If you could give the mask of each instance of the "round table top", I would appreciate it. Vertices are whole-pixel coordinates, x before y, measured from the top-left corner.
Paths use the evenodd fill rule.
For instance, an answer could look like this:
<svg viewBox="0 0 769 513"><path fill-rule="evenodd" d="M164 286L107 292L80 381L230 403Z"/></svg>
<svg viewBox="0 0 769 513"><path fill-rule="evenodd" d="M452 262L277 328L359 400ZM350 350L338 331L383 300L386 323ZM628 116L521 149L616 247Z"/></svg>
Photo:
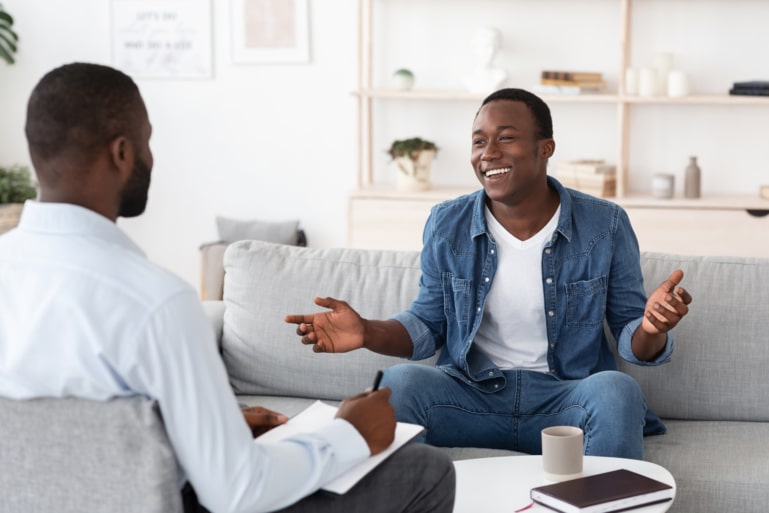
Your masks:
<svg viewBox="0 0 769 513"><path fill-rule="evenodd" d="M462 460L454 462L457 479L457 487L454 513L476 513L480 511L506 511L513 513L519 510L528 513L539 511L547 512L552 510L538 504L532 504L529 493L532 488L551 483L543 478L542 457L537 455L522 455L520 456L497 457ZM675 494L675 479L664 467L650 462L620 458L593 456L584 456L583 471L585 476L624 468L658 480L672 486ZM660 503L633 509L633 513L661 513L667 511L673 501ZM499 506L504 506L505 510L499 510Z"/></svg>

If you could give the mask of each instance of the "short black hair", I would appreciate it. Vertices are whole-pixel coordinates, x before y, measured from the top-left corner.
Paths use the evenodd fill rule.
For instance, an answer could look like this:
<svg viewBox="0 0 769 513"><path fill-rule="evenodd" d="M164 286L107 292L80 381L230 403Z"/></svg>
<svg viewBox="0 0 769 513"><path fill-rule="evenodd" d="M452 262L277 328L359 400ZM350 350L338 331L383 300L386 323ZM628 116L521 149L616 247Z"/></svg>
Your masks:
<svg viewBox="0 0 769 513"><path fill-rule="evenodd" d="M481 107L492 101L499 100L505 100L522 102L527 106L533 115L539 131L538 135L540 139L553 138L552 118L548 105L538 96L526 90L515 88L505 88L494 92L487 96L483 101Z"/></svg>
<svg viewBox="0 0 769 513"><path fill-rule="evenodd" d="M139 128L140 114L146 114L146 110L137 86L129 76L108 66L86 63L71 63L47 72L34 88L28 101L25 131L33 161L46 161L68 152L84 160L94 159L100 147L120 135L134 136Z"/></svg>

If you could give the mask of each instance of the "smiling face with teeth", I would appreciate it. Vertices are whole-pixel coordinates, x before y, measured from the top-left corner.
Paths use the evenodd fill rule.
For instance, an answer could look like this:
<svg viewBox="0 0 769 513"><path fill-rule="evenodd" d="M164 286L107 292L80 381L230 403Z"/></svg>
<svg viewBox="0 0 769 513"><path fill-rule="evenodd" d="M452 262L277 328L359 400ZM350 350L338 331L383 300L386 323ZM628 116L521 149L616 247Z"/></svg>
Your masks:
<svg viewBox="0 0 769 513"><path fill-rule="evenodd" d="M509 207L530 202L552 202L552 195L548 188L546 176L547 163L555 148L555 143L551 136L542 136L542 129L538 124L532 111L525 102L506 99L495 99L484 104L478 112L473 124L471 163L478 179L483 186L493 212L502 205Z"/></svg>

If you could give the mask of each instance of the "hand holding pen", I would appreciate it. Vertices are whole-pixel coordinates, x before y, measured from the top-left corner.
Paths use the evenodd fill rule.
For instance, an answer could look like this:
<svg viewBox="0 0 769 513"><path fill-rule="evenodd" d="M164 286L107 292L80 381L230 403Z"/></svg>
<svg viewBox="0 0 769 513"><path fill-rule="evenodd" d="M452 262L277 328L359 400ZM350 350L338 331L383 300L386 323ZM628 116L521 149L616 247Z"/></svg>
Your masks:
<svg viewBox="0 0 769 513"><path fill-rule="evenodd" d="M388 388L379 388L383 372L379 371L376 376L371 390L344 400L337 411L336 417L350 422L362 436L368 445L372 455L379 453L388 447L394 439L396 423L394 408L388 403L392 391Z"/></svg>

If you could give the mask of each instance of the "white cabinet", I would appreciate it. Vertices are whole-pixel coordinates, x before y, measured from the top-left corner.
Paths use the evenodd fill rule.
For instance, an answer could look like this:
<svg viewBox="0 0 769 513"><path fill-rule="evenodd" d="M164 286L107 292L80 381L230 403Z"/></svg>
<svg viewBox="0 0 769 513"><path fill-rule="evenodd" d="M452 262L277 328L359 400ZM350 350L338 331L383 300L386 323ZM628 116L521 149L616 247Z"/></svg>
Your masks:
<svg viewBox="0 0 769 513"><path fill-rule="evenodd" d="M528 88L538 80L541 69L602 70L610 87L607 94L568 96L542 96L553 112L557 150L565 158L603 158L617 165L617 202L628 210L644 250L705 254L737 254L769 256L769 216L749 216L746 210L769 211L769 201L758 196L759 185L769 185L769 122L769 97L730 96L725 93L733 81L769 78L769 62L758 48L769 45L761 20L769 16L769 3L746 0L726 2L679 0L594 0L579 2L560 0L446 0L360 0L358 109L359 187L349 195L349 246L420 249L422 225L432 204L478 188L469 166L469 129L473 115L485 95L464 92L457 78L462 66L461 46L444 32L415 41L407 39L416 26L430 31L433 24L450 24L450 18L461 19L451 30L463 38L481 20L488 20L512 39L508 47L516 59L497 64L512 70L508 86ZM452 175L464 177L424 193L401 193L386 181L384 144L391 139L411 135L431 138L429 131L449 125L457 137L447 139L434 165L467 168ZM690 76L692 95L677 98L624 95L625 69L650 65L656 47L669 51ZM657 200L650 196L651 176L658 171L677 174L677 192L682 191L683 172L690 154L698 155L703 172L703 198L696 200ZM387 76L396 65L440 60L436 52L445 47L458 58L443 60L417 77L415 89L403 92L388 88ZM423 133L388 133L388 126L404 120ZM445 71L445 79L435 79L438 66ZM533 54L527 66L521 56ZM410 22L401 28L399 19Z"/></svg>

